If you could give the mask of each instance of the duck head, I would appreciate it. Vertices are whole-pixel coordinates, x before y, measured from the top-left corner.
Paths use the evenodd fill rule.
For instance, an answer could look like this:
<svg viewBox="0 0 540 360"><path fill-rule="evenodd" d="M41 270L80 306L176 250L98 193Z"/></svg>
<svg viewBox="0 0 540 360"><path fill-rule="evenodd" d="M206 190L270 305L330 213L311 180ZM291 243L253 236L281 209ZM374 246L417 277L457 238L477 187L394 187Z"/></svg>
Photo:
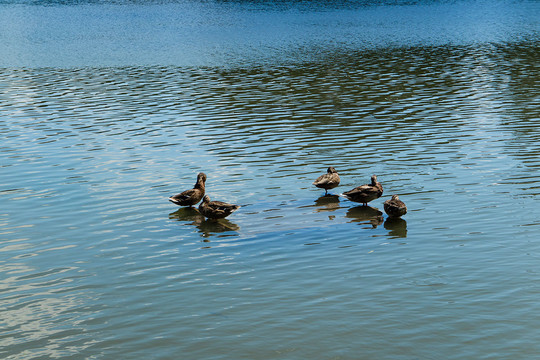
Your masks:
<svg viewBox="0 0 540 360"><path fill-rule="evenodd" d="M197 176L197 181L195 187L204 187L206 179L207 179L206 174L201 172Z"/></svg>
<svg viewBox="0 0 540 360"><path fill-rule="evenodd" d="M337 172L334 167L330 167L327 169L327 173L331 174L332 173L337 173Z"/></svg>

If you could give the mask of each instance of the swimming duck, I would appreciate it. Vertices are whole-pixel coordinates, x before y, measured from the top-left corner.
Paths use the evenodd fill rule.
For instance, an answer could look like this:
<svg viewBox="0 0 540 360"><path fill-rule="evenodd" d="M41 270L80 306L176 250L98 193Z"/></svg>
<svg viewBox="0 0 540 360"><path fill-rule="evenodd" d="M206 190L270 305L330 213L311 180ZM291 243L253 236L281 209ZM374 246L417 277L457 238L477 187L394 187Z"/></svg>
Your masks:
<svg viewBox="0 0 540 360"><path fill-rule="evenodd" d="M352 201L362 203L363 205L367 205L367 203L382 196L383 192L382 186L377 180L377 176L372 174L371 180L371 184L367 184L359 186L342 194L344 196L348 199Z"/></svg>
<svg viewBox="0 0 540 360"><path fill-rule="evenodd" d="M205 187L206 175L202 172L197 175L197 181L193 189L190 189L169 197L168 200L179 206L188 206L190 207L198 203L203 197L205 193Z"/></svg>
<svg viewBox="0 0 540 360"><path fill-rule="evenodd" d="M209 195L205 195L202 202L199 206L199 212L206 217L210 219L219 219L224 218L228 216L235 211L241 207L238 205L229 204L224 202L218 201L210 201Z"/></svg>
<svg viewBox="0 0 540 360"><path fill-rule="evenodd" d="M407 213L407 209L405 203L399 199L398 195L392 195L391 199L385 201L383 205L384 207L385 212L391 217L399 218Z"/></svg>
<svg viewBox="0 0 540 360"><path fill-rule="evenodd" d="M327 173L320 176L316 179L313 183L316 187L325 189L325 195L327 194L329 189L332 189L338 186L340 182L340 178L337 172L334 167L330 167L327 169Z"/></svg>

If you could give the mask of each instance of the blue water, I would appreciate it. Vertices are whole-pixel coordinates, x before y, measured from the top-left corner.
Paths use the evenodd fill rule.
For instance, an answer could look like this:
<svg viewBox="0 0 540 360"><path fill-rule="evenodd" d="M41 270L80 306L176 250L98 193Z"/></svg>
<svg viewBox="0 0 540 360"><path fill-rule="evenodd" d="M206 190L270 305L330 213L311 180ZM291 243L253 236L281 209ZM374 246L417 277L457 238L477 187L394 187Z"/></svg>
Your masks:
<svg viewBox="0 0 540 360"><path fill-rule="evenodd" d="M534 1L340 1L329 4L322 1L185 1L0 1L0 42L2 46L0 65L19 67L66 67L146 65L211 66L235 65L240 66L266 65L272 67L283 63L312 61L339 51L348 52L375 48L380 49L397 46L430 46L498 44L537 40L539 3Z"/></svg>
<svg viewBox="0 0 540 360"><path fill-rule="evenodd" d="M539 225L540 84L539 38L540 3L532 1L348 2L329 4L318 2L5 2L0 2L0 244L1 357L7 359L495 359L534 359L540 351L539 311L540 269ZM207 191L211 198L243 205L235 214L218 222L207 221L195 211L176 207L166 197L192 187L200 170L208 174ZM376 173L384 188L384 195L365 207L336 195L368 181ZM329 197L310 183L333 165L343 179ZM397 193L409 209L400 221L387 218L382 203Z"/></svg>

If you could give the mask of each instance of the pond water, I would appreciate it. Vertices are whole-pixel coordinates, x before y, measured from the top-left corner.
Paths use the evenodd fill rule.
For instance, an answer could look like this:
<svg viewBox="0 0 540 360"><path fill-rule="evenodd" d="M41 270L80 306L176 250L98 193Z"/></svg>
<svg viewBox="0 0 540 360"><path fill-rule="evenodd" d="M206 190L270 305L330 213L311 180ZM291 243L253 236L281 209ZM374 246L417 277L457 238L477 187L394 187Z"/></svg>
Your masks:
<svg viewBox="0 0 540 360"><path fill-rule="evenodd" d="M529 359L540 354L540 2L528 1L317 2L181 1L145 2L53 1L0 1L0 233L1 305L0 356L6 359ZM196 211L175 206L166 197L192 187L199 171L207 173L207 193L213 199L239 204L243 207L223 221L206 221ZM336 195L367 182L374 173L385 188L383 196L365 207ZM329 197L310 183L333 165L342 178ZM388 219L381 204L397 193L410 210L401 220Z"/></svg>

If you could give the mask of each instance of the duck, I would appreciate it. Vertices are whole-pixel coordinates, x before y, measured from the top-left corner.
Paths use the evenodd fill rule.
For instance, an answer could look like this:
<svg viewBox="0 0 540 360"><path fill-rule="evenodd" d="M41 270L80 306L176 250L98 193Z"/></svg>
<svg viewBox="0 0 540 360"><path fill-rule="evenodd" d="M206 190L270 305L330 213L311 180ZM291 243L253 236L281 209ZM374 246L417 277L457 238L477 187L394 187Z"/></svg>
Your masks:
<svg viewBox="0 0 540 360"><path fill-rule="evenodd" d="M197 175L197 180L195 185L193 189L190 189L169 197L168 200L177 205L182 206L186 206L191 207L197 204L202 199L205 194L205 182L207 178L205 173L202 172Z"/></svg>
<svg viewBox="0 0 540 360"><path fill-rule="evenodd" d="M394 194L395 195L392 195L391 199L385 201L383 205L385 211L389 217L399 218L407 213L407 208L404 202L399 199L399 196Z"/></svg>
<svg viewBox="0 0 540 360"><path fill-rule="evenodd" d="M221 219L227 217L232 213L240 208L240 206L219 201L211 201L209 196L205 195L202 202L199 206L199 212L206 217L213 220L217 219Z"/></svg>
<svg viewBox="0 0 540 360"><path fill-rule="evenodd" d="M340 178L338 173L333 166L327 168L327 173L320 176L313 182L313 185L319 188L325 189L325 195L327 195L329 190L334 188L338 186L340 182Z"/></svg>
<svg viewBox="0 0 540 360"><path fill-rule="evenodd" d="M380 182L377 181L377 176L372 174L371 179L371 184L367 184L359 186L353 189L343 193L342 195L348 199L355 202L361 203L365 206L371 201L376 199L382 196L383 192L383 188Z"/></svg>

